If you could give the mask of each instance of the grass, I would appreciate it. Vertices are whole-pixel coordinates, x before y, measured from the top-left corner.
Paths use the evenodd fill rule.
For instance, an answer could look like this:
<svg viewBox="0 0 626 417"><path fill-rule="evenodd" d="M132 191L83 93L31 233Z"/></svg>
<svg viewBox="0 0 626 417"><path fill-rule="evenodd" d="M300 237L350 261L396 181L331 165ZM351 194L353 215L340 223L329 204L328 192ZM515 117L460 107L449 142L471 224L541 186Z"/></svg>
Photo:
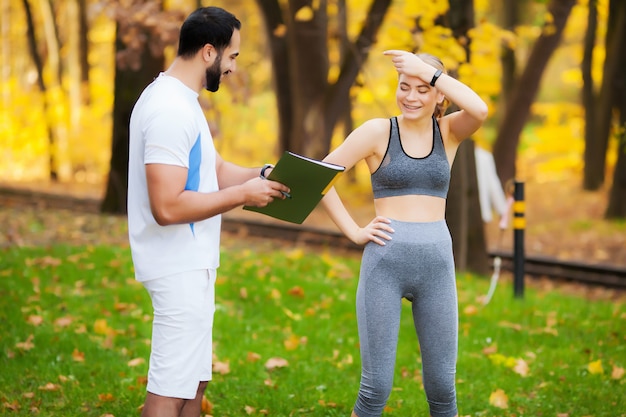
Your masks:
<svg viewBox="0 0 626 417"><path fill-rule="evenodd" d="M0 250L0 402L0 416L137 416L144 397L151 326L151 303L145 289L133 279L129 248L117 245L95 246L56 246ZM224 250L217 285L217 308L214 332L215 373L206 395L215 416L267 415L272 416L349 416L357 391L360 371L354 302L359 263L356 257L297 248L276 249L230 247ZM459 407L463 416L532 416L577 417L625 416L626 306L623 299L594 299L552 287L527 286L524 299L514 299L509 281L501 282L491 303L484 307L480 301L490 285L486 278L459 274L460 342L457 372ZM428 416L422 387L417 343L407 301L403 313L394 389L388 403L387 416ZM273 366L279 358L286 366Z"/></svg>

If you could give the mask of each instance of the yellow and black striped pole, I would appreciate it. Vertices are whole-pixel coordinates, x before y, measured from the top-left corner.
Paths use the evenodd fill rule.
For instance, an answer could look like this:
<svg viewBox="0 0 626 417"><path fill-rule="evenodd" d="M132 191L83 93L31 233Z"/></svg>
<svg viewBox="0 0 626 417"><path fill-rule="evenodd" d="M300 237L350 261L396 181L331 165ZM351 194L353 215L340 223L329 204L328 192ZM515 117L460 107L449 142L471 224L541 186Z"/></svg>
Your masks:
<svg viewBox="0 0 626 417"><path fill-rule="evenodd" d="M514 233L514 296L517 298L522 298L524 294L524 265L525 261L524 238L524 233L526 225L525 214L524 183L516 181L514 183L513 225Z"/></svg>

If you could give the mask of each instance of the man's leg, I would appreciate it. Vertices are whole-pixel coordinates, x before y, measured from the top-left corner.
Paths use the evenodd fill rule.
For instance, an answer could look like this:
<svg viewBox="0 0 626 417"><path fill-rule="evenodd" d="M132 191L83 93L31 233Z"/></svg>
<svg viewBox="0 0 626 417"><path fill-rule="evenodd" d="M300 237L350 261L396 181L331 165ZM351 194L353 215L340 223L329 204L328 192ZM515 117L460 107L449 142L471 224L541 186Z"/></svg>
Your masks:
<svg viewBox="0 0 626 417"><path fill-rule="evenodd" d="M141 417L179 417L184 404L186 400L183 399L161 396L148 392L146 398L142 412Z"/></svg>
<svg viewBox="0 0 626 417"><path fill-rule="evenodd" d="M196 397L192 400L186 400L184 404L180 413L180 417L199 417L201 413L202 400L206 388L208 383L207 381L204 381L199 384Z"/></svg>

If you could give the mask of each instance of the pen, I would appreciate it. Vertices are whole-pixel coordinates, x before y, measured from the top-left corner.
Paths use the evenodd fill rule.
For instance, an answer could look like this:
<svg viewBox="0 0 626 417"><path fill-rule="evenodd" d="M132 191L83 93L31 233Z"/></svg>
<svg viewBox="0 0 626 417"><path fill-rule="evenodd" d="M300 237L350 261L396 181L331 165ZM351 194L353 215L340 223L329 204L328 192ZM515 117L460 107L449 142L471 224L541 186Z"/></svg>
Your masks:
<svg viewBox="0 0 626 417"><path fill-rule="evenodd" d="M281 194L287 198L290 199L292 198L291 194L281 190ZM265 179L263 180L267 179L264 174L265 168L266 167L264 167L261 172L260 178ZM273 169L273 166L272 167Z"/></svg>

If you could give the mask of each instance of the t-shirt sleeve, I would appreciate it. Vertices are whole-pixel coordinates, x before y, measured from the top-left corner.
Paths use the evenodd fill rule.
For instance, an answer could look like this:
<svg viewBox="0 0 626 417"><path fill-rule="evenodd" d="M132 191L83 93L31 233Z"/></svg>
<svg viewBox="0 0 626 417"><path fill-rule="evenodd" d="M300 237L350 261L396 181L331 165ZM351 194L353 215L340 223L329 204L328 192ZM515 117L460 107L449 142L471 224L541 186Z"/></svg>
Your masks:
<svg viewBox="0 0 626 417"><path fill-rule="evenodd" d="M146 124L145 133L146 138L144 160L144 164L161 164L174 165L189 168L189 157L190 151L198 136L199 132L196 126L196 122L192 116L193 111L184 111L185 107L180 106L176 109L174 106L154 114Z"/></svg>

